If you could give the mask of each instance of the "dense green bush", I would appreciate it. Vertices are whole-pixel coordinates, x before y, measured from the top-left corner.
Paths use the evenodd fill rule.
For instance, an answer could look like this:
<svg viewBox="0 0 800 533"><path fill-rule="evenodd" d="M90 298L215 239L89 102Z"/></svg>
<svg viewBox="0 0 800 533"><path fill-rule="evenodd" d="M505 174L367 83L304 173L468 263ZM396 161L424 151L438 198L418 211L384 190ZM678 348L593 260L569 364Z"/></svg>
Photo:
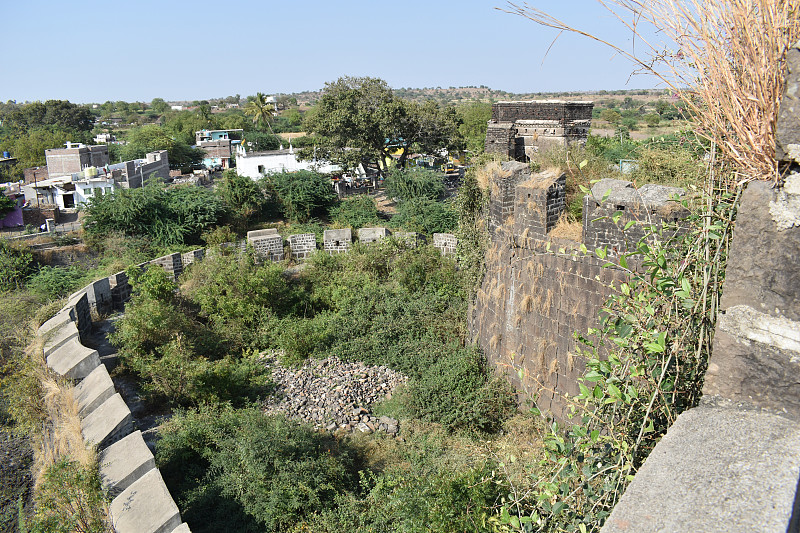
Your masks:
<svg viewBox="0 0 800 533"><path fill-rule="evenodd" d="M329 509L334 505L336 495L357 488L357 480L353 472L354 455L330 437L279 417L265 416L259 408L237 410L222 406L177 414L162 430L162 438L157 445L157 460L166 481L180 504L183 517L195 532L238 531L288 532L302 519L314 512Z"/></svg>
<svg viewBox="0 0 800 533"><path fill-rule="evenodd" d="M284 215L291 221L306 222L312 218L327 216L329 208L337 202L337 197L333 189L329 178L315 172L307 171L274 173L265 177L262 182L267 191L276 195Z"/></svg>
<svg viewBox="0 0 800 533"><path fill-rule="evenodd" d="M10 289L21 287L32 268L33 257L30 251L26 246L10 242L4 239L0 239L0 293Z"/></svg>
<svg viewBox="0 0 800 533"><path fill-rule="evenodd" d="M217 194L227 206L229 211L231 224L241 230L245 230L252 221L258 219L273 207L257 183L248 177L239 175L235 169L228 169L223 174L222 180L217 186Z"/></svg>
<svg viewBox="0 0 800 533"><path fill-rule="evenodd" d="M67 296L89 281L86 276L87 272L76 265L68 267L59 267L43 266L34 274L29 278L26 284L27 288L36 293L51 299Z"/></svg>
<svg viewBox="0 0 800 533"><path fill-rule="evenodd" d="M404 201L420 198L432 200L438 200L443 196L445 189L442 178L444 177L440 172L418 168L412 168L403 170L399 169L392 170L386 177L384 184L386 189L386 193L388 197L397 199Z"/></svg>
<svg viewBox="0 0 800 533"><path fill-rule="evenodd" d="M91 198L87 207L84 229L89 238L96 241L117 233L133 237L147 237L159 245L199 244L201 234L219 223L226 214L226 206L220 198L208 189L190 186L166 187L156 180L149 180L143 187L134 189L121 189L110 195L97 195Z"/></svg>
<svg viewBox="0 0 800 533"><path fill-rule="evenodd" d="M48 468L44 475L44 481L37 491L36 510L30 525L29 533L107 533L110 529L107 524L104 510L105 504L99 474L96 468L88 468L68 459L62 459Z"/></svg>
<svg viewBox="0 0 800 533"><path fill-rule="evenodd" d="M125 316L118 322L115 332L109 338L117 348L122 367L137 374L146 397L153 403L163 401L176 405L196 405L200 403L226 401L240 404L258 396L268 382L266 370L253 354L242 351L242 345L219 333L196 318L197 309L175 293L176 287L159 266L152 266L144 272L134 269L129 274L135 293L134 297L126 306Z"/></svg>
<svg viewBox="0 0 800 533"><path fill-rule="evenodd" d="M448 203L438 202L428 198L420 197L405 201L398 205L396 214L391 221L392 226L399 227L411 231L427 234L452 232L456 229L458 222L458 212Z"/></svg>
<svg viewBox="0 0 800 533"><path fill-rule="evenodd" d="M244 254L237 257L225 256L218 253L192 265L183 279L182 294L200 307L199 314L218 337L224 339L237 351L256 346L264 328L270 329L274 327L274 319L293 314L299 298L296 288L292 286L283 274L283 266L274 263L256 264L252 254Z"/></svg>
<svg viewBox="0 0 800 533"><path fill-rule="evenodd" d="M365 195L358 195L342 201L330 210L331 218L332 222L343 227L349 227L356 230L362 227L368 227L379 223L378 211L375 202L371 196Z"/></svg>

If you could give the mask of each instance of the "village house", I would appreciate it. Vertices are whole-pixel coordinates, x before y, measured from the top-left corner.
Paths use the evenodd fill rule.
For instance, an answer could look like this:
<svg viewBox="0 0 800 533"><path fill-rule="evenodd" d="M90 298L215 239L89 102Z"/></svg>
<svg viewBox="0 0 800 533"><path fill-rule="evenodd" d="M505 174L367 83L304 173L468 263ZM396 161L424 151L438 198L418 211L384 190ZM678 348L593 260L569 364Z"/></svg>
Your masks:
<svg viewBox="0 0 800 533"><path fill-rule="evenodd" d="M238 174L255 180L266 174L281 172L293 172L301 170L308 170L323 173L330 173L341 172L341 167L324 160L299 160L291 144L287 150L281 146L279 150L274 150L248 153L243 145L239 144L236 149L236 165Z"/></svg>
<svg viewBox="0 0 800 533"><path fill-rule="evenodd" d="M23 190L27 204L31 206L52 205L62 209L72 209L86 202L94 196L111 193L118 188L139 188L150 177L165 179L169 177L169 169L168 156L165 150L148 153L145 158L109 165L107 146L88 146L78 143L67 143L66 148L46 150L47 171L46 177L40 166L35 169L26 169Z"/></svg>

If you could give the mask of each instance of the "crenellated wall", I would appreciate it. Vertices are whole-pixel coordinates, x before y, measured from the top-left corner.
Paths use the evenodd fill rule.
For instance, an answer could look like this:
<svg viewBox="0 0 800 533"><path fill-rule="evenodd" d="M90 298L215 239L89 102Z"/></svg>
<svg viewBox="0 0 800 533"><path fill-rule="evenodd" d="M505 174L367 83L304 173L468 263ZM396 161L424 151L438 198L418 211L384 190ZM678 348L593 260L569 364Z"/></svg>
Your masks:
<svg viewBox="0 0 800 533"><path fill-rule="evenodd" d="M579 392L577 381L585 371L584 359L577 356L575 333L586 335L588 329L598 327L598 315L610 293L610 286L626 279L627 271L607 266L607 260L581 250L582 243L590 250L607 245L611 254L623 251L643 235L645 226L682 218L687 213L673 198L683 190L658 186L645 186L638 190L628 181L602 180L584 200L583 243L556 238L550 236L565 208L565 176L551 171L532 173L528 165L509 161L491 179L491 199L489 207L489 225L492 241L486 256L486 274L469 313L469 327L474 340L480 345L487 357L519 391L521 402L530 401L559 418L564 418L566 406L563 395L574 396Z"/></svg>

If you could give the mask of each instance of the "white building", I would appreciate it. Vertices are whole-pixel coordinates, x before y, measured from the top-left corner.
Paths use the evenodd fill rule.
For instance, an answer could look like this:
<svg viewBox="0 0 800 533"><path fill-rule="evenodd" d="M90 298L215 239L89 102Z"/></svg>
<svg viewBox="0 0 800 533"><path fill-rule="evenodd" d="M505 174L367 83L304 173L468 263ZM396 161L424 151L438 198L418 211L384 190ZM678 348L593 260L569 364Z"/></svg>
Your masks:
<svg viewBox="0 0 800 533"><path fill-rule="evenodd" d="M240 144L236 150L236 165L238 174L255 180L266 174L278 172L292 172L302 170L308 170L323 173L340 172L342 168L325 160L302 161L297 159L295 152L291 145L288 150L282 148L277 150L247 153L245 147Z"/></svg>

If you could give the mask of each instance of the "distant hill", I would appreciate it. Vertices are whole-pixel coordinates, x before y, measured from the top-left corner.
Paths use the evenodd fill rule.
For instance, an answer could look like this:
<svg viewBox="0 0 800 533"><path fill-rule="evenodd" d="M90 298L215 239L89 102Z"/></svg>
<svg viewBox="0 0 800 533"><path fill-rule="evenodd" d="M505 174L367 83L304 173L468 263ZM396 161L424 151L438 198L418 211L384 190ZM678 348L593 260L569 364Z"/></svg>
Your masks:
<svg viewBox="0 0 800 533"><path fill-rule="evenodd" d="M560 99L571 100L596 100L600 99L621 100L628 96L651 99L663 94L663 90L657 89L647 89L582 91L564 92L549 92L514 93L501 90L496 90L483 86L477 86L460 87L400 88L394 90L396 95L414 101L434 100L440 103L456 105L475 101L492 102L503 100ZM289 95L298 99L298 104L305 107L313 105L321 96L322 90L293 93Z"/></svg>

